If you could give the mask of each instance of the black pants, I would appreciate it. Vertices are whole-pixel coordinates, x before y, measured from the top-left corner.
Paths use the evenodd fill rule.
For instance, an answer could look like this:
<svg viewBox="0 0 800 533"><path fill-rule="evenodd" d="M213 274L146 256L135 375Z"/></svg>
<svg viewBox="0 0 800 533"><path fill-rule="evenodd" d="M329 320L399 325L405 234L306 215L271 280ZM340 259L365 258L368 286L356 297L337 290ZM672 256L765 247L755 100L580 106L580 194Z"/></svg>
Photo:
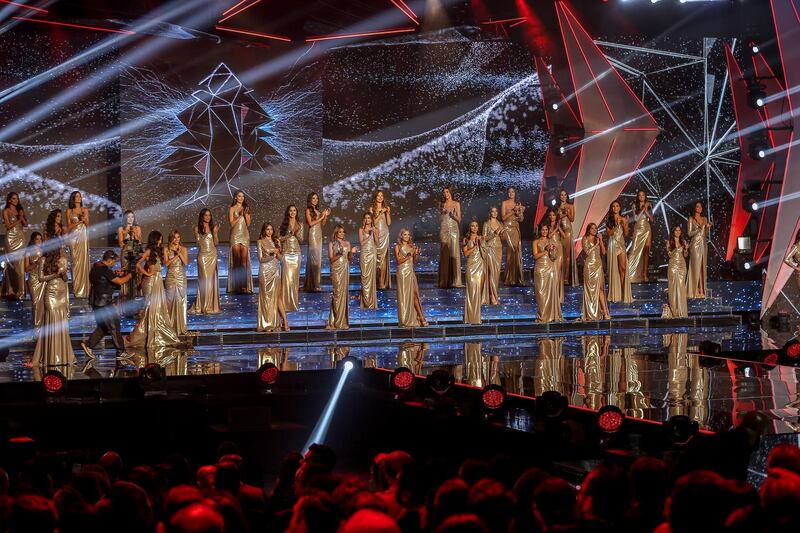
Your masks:
<svg viewBox="0 0 800 533"><path fill-rule="evenodd" d="M107 335L111 336L114 346L118 352L124 351L125 348L123 339L120 330L120 322L118 313L114 305L110 305L99 307L93 307L93 312L97 328L92 332L86 344L92 349Z"/></svg>

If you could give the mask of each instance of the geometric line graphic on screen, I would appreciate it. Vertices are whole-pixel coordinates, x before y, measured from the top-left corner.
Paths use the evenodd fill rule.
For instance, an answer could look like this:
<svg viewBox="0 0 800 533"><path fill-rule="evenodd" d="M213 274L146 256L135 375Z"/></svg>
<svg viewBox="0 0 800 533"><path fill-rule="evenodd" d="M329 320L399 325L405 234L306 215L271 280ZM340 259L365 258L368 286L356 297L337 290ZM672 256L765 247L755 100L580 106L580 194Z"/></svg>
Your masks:
<svg viewBox="0 0 800 533"><path fill-rule="evenodd" d="M243 169L253 171L264 170L261 164L265 156L275 156L280 155L270 143L270 124L274 121L262 106L252 96L253 89L246 88L224 63L220 63L211 74L198 83L199 89L192 93L192 103L175 115L186 129L167 144L176 150L161 161L160 166L172 176L197 177L199 182L196 190L181 206L199 203L205 204L214 196L231 196L237 188L236 183Z"/></svg>

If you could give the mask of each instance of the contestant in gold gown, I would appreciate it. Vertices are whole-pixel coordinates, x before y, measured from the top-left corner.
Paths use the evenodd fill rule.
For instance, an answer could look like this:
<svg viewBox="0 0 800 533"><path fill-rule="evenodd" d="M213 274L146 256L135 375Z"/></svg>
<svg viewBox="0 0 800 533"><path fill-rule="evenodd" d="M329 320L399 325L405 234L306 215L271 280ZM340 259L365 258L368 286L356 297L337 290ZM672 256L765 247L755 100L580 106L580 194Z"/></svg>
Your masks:
<svg viewBox="0 0 800 533"><path fill-rule="evenodd" d="M381 240L381 236L378 229L373 224L373 216L368 212L363 215L362 221L362 225L358 230L361 249L360 256L361 287L360 302L360 307L364 309L377 309L377 296L376 292L377 274L377 248L378 244Z"/></svg>
<svg viewBox="0 0 800 533"><path fill-rule="evenodd" d="M330 213L330 209L321 210L319 205L320 201L319 196L316 192L311 192L308 196L305 217L308 228L308 252L306 266L306 271L304 289L305 292L321 292L321 278L322 258L323 236L323 228Z"/></svg>
<svg viewBox="0 0 800 533"><path fill-rule="evenodd" d="M280 328L284 331L290 330L284 308L281 290L280 244L272 224L266 222L262 227L257 245L259 264L259 294L257 327L258 331L273 332Z"/></svg>
<svg viewBox="0 0 800 533"><path fill-rule="evenodd" d="M688 317L687 294L687 268L685 259L688 254L688 244L682 239L682 231L681 226L677 225L673 227L671 237L667 244L667 248L669 257L668 266L668 300L671 317Z"/></svg>
<svg viewBox="0 0 800 533"><path fill-rule="evenodd" d="M27 241L24 232L24 227L28 224L26 214L20 202L19 195L15 192L10 192L7 196L5 208L3 210L3 220L6 231L6 263L4 271L1 293L3 298L21 300L24 296L25 290L24 249Z"/></svg>
<svg viewBox="0 0 800 533"><path fill-rule="evenodd" d="M617 201L613 201L609 209L606 222L606 229L608 237L608 264L609 276L608 301L629 303L633 302L629 272L627 268L627 259L625 243L625 239L628 234L628 221L621 213L621 204Z"/></svg>
<svg viewBox="0 0 800 533"><path fill-rule="evenodd" d="M628 269L630 272L631 283L648 282L648 275L649 257L652 241L651 223L653 222L652 209L652 205L647 199L646 191L640 190L637 194L637 198L633 205L632 211L634 218L634 228L631 248L628 254Z"/></svg>
<svg viewBox="0 0 800 533"><path fill-rule="evenodd" d="M557 213L558 215L558 222L561 229L562 261L562 280L565 285L578 286L579 282L578 277L575 244L573 236L573 224L575 217L575 212L574 205L569 202L569 196L566 190L562 189L559 194L560 202Z"/></svg>
<svg viewBox="0 0 800 533"><path fill-rule="evenodd" d="M555 246L553 250L554 259L553 259L556 275L556 280L559 296L559 300L563 305L564 297L564 290L562 278L564 257L563 256L564 249L563 242L565 237L561 226L558 220L558 213L554 208L547 211L547 218L549 230L549 235L551 240Z"/></svg>
<svg viewBox="0 0 800 533"><path fill-rule="evenodd" d="M198 247L197 264L198 274L198 291L196 299L190 313L205 314L215 314L220 312L220 301L217 258L217 249L219 225L214 223L212 214L209 209L205 208L200 211L195 237Z"/></svg>
<svg viewBox="0 0 800 533"><path fill-rule="evenodd" d="M413 267L419 256L420 249L412 243L410 230L403 228L399 233L397 242L394 246L394 255L397 266L397 301L398 323L399 327L415 327L428 325L421 307L417 278Z"/></svg>
<svg viewBox="0 0 800 533"><path fill-rule="evenodd" d="M784 263L790 267L791 267L794 272L794 276L798 289L800 289L800 230L799 230L792 245L787 251L784 258Z"/></svg>
<svg viewBox="0 0 800 533"><path fill-rule="evenodd" d="M154 348L179 344L179 339L171 324L162 277L161 255L162 235L157 231L151 231L148 237L148 244L137 266L142 277L142 290L145 297L145 308L142 316L126 339L126 347L139 347Z"/></svg>
<svg viewBox="0 0 800 533"><path fill-rule="evenodd" d="M78 191L73 191L70 196L66 213L67 230L69 238L72 268L72 290L75 298L88 298L90 286L89 281L89 275L90 265L88 235L89 219L89 211L82 205L82 194Z"/></svg>
<svg viewBox="0 0 800 533"><path fill-rule="evenodd" d="M502 211L502 218L506 231L506 258L504 284L507 286L524 286L520 225L523 220L523 216L525 208L517 199L516 189L513 187L508 187L508 198L504 200L501 207Z"/></svg>
<svg viewBox="0 0 800 533"><path fill-rule="evenodd" d="M461 210L460 203L454 200L450 187L444 187L441 201L439 205L440 223L440 253L438 273L438 288L462 287L461 274L460 233L459 226L461 219Z"/></svg>
<svg viewBox="0 0 800 533"><path fill-rule="evenodd" d="M163 263L167 268L167 272L165 284L166 294L166 302L171 326L177 335L184 335L188 334L187 321L187 307L188 309L186 266L188 262L188 249L182 245L180 231L174 230L169 234L168 245L163 248Z"/></svg>
<svg viewBox="0 0 800 533"><path fill-rule="evenodd" d="M69 320L70 316L66 258L62 255L61 246L47 252L38 264L38 280L45 285L43 293L44 307L44 314L38 336L31 364L33 366L54 366L75 364L75 358L69 333Z"/></svg>
<svg viewBox="0 0 800 533"><path fill-rule="evenodd" d="M549 226L545 223L540 226L540 237L533 242L533 253L535 261L534 272L534 294L537 302L538 322L543 323L563 320L559 296L559 286L557 280L556 266L554 262L556 246L550 238L549 233Z"/></svg>
<svg viewBox="0 0 800 533"><path fill-rule="evenodd" d="M472 220L469 227L469 234L464 238L462 247L466 260L466 279L464 323L469 324L481 324L481 305L488 304L488 287L486 269L486 248L483 242L483 238L479 233L479 225L477 221Z"/></svg>
<svg viewBox="0 0 800 533"><path fill-rule="evenodd" d="M31 303L32 323L34 330L34 336L36 335L43 319L44 313L44 303L43 296L45 285L38 277L39 261L43 256L41 248L43 241L43 235L39 232L35 230L31 235L25 254L25 271L28 275L28 291L31 297Z"/></svg>
<svg viewBox="0 0 800 533"><path fill-rule="evenodd" d="M583 292L583 301L581 315L581 320L598 320L610 318L605 291L605 280L602 256L606 254L605 243L599 234L596 223L590 223L582 240L582 246L585 256L583 272L584 287Z"/></svg>
<svg viewBox="0 0 800 533"><path fill-rule="evenodd" d="M486 250L486 272L488 288L489 305L499 305L499 295L500 277L502 266L502 241L505 234L505 226L500 221L497 207L491 207L489 214L489 219L484 223L482 231Z"/></svg>
<svg viewBox="0 0 800 533"><path fill-rule="evenodd" d="M281 245L282 257L281 288L284 307L287 312L299 310L299 279L301 264L301 246L304 236L304 226L297 218L297 207L292 203L286 209L283 222L280 227L279 238Z"/></svg>
<svg viewBox="0 0 800 533"><path fill-rule="evenodd" d="M694 204L693 214L688 218L687 231L690 240L687 290L688 298L705 298L706 294L708 243L709 232L712 225L708 219L703 215L703 204L699 201Z"/></svg>
<svg viewBox="0 0 800 533"><path fill-rule="evenodd" d="M252 273L250 259L250 241L249 226L251 222L250 208L242 191L237 191L233 197L232 203L228 211L228 220L231 226L229 237L230 251L228 261L228 275L226 293L231 294L252 294L253 290Z"/></svg>
<svg viewBox="0 0 800 533"><path fill-rule="evenodd" d="M352 257L352 248L350 244L345 238L345 231L342 225L336 225L328 245L328 255L331 266L332 296L330 309L326 329L349 329L349 315L348 311L349 297L349 268Z"/></svg>
<svg viewBox="0 0 800 533"><path fill-rule="evenodd" d="M128 209L124 214L124 225L119 226L117 230L117 241L120 248L120 259L123 270L128 268L128 261L126 258L129 254L135 257L137 248L141 245L142 239L142 230L136 221L135 213ZM120 287L118 302L121 306L125 301L134 299L139 293L138 285L139 279L138 272L133 275L129 281Z"/></svg>
<svg viewBox="0 0 800 533"><path fill-rule="evenodd" d="M373 222L378 231L378 243L376 251L377 287L378 290L386 289L391 287L390 251L391 245L390 226L392 222L391 217L391 208L386 202L384 193L378 190L373 197L372 205L369 207L369 211L373 218Z"/></svg>

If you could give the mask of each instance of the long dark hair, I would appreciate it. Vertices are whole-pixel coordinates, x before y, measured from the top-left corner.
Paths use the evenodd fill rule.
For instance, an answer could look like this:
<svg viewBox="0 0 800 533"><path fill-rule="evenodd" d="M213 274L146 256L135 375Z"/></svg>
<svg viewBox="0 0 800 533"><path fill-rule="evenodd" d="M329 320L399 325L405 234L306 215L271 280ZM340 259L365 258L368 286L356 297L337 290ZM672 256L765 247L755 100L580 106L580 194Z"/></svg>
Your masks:
<svg viewBox="0 0 800 533"><path fill-rule="evenodd" d="M59 267L58 263L62 255L62 249L63 243L58 242L58 245L48 249L44 253L45 262L44 265L44 274L53 274L59 271Z"/></svg>
<svg viewBox="0 0 800 533"><path fill-rule="evenodd" d="M607 214L606 225L606 230L611 230L616 228L616 221L613 210L613 206L615 203L619 204L618 200L613 200L609 206L609 209ZM621 215L621 208L620 213Z"/></svg>
<svg viewBox="0 0 800 533"><path fill-rule="evenodd" d="M322 200L321 196L317 193L313 191L307 195L307 199L306 203L308 209L311 209L316 211L320 211L320 207ZM315 194L318 198L318 202L316 207L312 206L311 202L312 198Z"/></svg>
<svg viewBox="0 0 800 533"><path fill-rule="evenodd" d="M644 208L640 209L639 199L639 195L640 193L644 194L645 200L644 198L644 203L646 206L647 200L647 192L641 189L637 191L635 201L634 199L633 207L634 213L637 215L641 213L643 209Z"/></svg>
<svg viewBox="0 0 800 533"><path fill-rule="evenodd" d="M442 192L440 198L440 206L444 206L446 199L444 191L446 190L450 191L451 195L451 199L452 201L456 201L454 194L453 188L451 186L447 185L442 188ZM385 199L385 194L384 197Z"/></svg>
<svg viewBox="0 0 800 533"><path fill-rule="evenodd" d="M58 235L56 232L56 216L63 212L59 209L55 209L50 211L46 220L45 227L45 234L46 238L51 239L57 237ZM62 232L63 235L63 229Z"/></svg>
<svg viewBox="0 0 800 533"><path fill-rule="evenodd" d="M12 191L7 194L5 208L7 208L11 207L10 201L13 196L15 195L18 197L17 212L19 212L23 210L21 203L21 201L19 198L19 194L16 192Z"/></svg>
<svg viewBox="0 0 800 533"><path fill-rule="evenodd" d="M236 201L236 196L241 192L243 196L242 209L247 209L248 205L246 198L246 194L242 190L238 190L233 193L231 207L235 206L237 202Z"/></svg>
<svg viewBox="0 0 800 533"><path fill-rule="evenodd" d="M203 219L206 212L211 213L211 218L209 222L209 232L213 232L213 214L210 209L206 208L202 208L200 212L198 217L197 232L200 236L206 233L204 230L204 221Z"/></svg>
<svg viewBox="0 0 800 533"><path fill-rule="evenodd" d="M676 229L680 228L682 229L680 225L676 225L671 228L669 236L668 245L668 250L671 251L675 249L676 248L674 243L675 237L674 233ZM682 245L685 241L685 240L682 236L680 240L681 240Z"/></svg>
<svg viewBox="0 0 800 533"><path fill-rule="evenodd" d="M31 247L35 245L35 241L37 237L42 237L40 238L44 239L43 235L39 232L35 231L31 233L27 247Z"/></svg>
<svg viewBox="0 0 800 533"><path fill-rule="evenodd" d="M280 227L279 235L283 236L287 234L288 229L289 225L289 213L291 208L294 207L296 211L296 221L297 219L297 209L295 204L289 204L286 208L284 215L284 218Z"/></svg>
<svg viewBox="0 0 800 533"><path fill-rule="evenodd" d="M373 211L376 211L377 202L377 198L378 194L383 192L383 200L382 207L386 208L388 207L388 203L386 197L386 193L380 190L378 190L373 194L372 201L372 207Z"/></svg>
<svg viewBox="0 0 800 533"><path fill-rule="evenodd" d="M151 251L147 261L148 266L156 263L159 259L159 255L161 252L161 247L158 241L163 240L163 236L161 232L157 230L153 230L148 234L147 245L147 249Z"/></svg>
<svg viewBox="0 0 800 533"><path fill-rule="evenodd" d="M597 224L593 222L592 222L587 225L586 230L584 234L584 237L591 236L590 230L592 226L595 226L597 229ZM599 236L595 235L596 238Z"/></svg>
<svg viewBox="0 0 800 533"><path fill-rule="evenodd" d="M266 238L266 230L269 226L273 228L273 234L271 238L272 241L275 246L278 246L279 242L277 238L277 235L275 231L274 225L270 222L265 222L262 226L261 231L259 235L259 239L263 239Z"/></svg>
<svg viewBox="0 0 800 533"><path fill-rule="evenodd" d="M123 215L123 219L122 226L124 227L127 223L127 219L128 215L133 215L134 220L132 226L134 227L137 225L135 212L131 210L126 210Z"/></svg>
<svg viewBox="0 0 800 533"><path fill-rule="evenodd" d="M81 194L80 191L75 191L71 192L68 202L68 208L71 209L75 209L76 206L75 201L77 195ZM81 207L83 207L82 197L81 199Z"/></svg>
<svg viewBox="0 0 800 533"><path fill-rule="evenodd" d="M700 204L703 209L703 211L705 211L705 207L703 203L703 202L698 200L692 203L691 206L690 214L690 218L694 217L697 203L698 204Z"/></svg>
<svg viewBox="0 0 800 533"><path fill-rule="evenodd" d="M546 220L547 225L553 227L554 225L557 229L559 221L558 214L558 212L554 209L552 208L547 210L545 214ZM555 215L555 221L554 221L551 226L550 217L551 214Z"/></svg>
<svg viewBox="0 0 800 533"><path fill-rule="evenodd" d="M562 192L566 194L567 198L566 202L567 204L571 204L574 203L570 201L570 196L566 189L563 188L559 190L559 199L560 201L560 196Z"/></svg>

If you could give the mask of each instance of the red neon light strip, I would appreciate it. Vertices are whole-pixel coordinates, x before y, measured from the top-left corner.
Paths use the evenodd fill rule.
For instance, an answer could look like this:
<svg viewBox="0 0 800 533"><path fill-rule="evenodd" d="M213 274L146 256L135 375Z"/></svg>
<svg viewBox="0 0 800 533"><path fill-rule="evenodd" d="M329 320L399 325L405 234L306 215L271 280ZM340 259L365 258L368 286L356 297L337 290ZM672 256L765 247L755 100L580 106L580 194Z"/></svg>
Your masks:
<svg viewBox="0 0 800 533"><path fill-rule="evenodd" d="M526 21L528 17L517 17L515 18L501 19L495 20L491 20L481 22L481 24L487 25L492 24L500 24L510 22L515 22Z"/></svg>
<svg viewBox="0 0 800 533"><path fill-rule="evenodd" d="M418 18L417 14L403 1L405 0L397 0L397 2L403 6L405 11L410 14L413 18Z"/></svg>
<svg viewBox="0 0 800 533"><path fill-rule="evenodd" d="M253 0L251 3L237 10L232 12L226 16L225 16L218 21L219 24L239 14L261 2L261 0Z"/></svg>
<svg viewBox="0 0 800 533"><path fill-rule="evenodd" d="M8 0L0 0L0 3L8 4L14 6L31 10L46 14L48 13L48 10L15 2Z"/></svg>
<svg viewBox="0 0 800 533"><path fill-rule="evenodd" d="M405 4L401 4L398 0L390 0L392 4L405 14L414 24L419 25L419 22L417 18L415 13L408 8Z"/></svg>
<svg viewBox="0 0 800 533"><path fill-rule="evenodd" d="M132 35L136 33L129 30L122 30L105 28L90 26L47 20L27 18L28 17L15 17L12 19L59 26L83 29L93 30L97 31Z"/></svg>
<svg viewBox="0 0 800 533"><path fill-rule="evenodd" d="M773 178L775 166L774 160L770 165L769 169L767 173L764 178L764 181L771 181ZM757 238L762 235L762 230L764 222L767 217L761 216L759 221L759 225L757 234ZM765 247L761 252L756 259L757 262L762 258L767 248ZM766 192L765 190L766 196L769 200L769 190L771 184L767 183ZM762 181L762 188L764 187L764 183ZM756 246L757 249L757 243Z"/></svg>
<svg viewBox="0 0 800 533"><path fill-rule="evenodd" d="M565 48L565 56L567 60L570 75L573 85L575 99L578 109L578 113L582 120L583 114L581 108L580 100L577 96L577 86L575 82L575 77L572 65L571 63L569 51L567 49L566 36L563 25L561 13L557 9L557 17ZM583 125L583 121L579 119L578 123Z"/></svg>
<svg viewBox="0 0 800 533"><path fill-rule="evenodd" d="M522 24L528 22L526 18L525 20L522 20L509 25L509 28L513 28L514 27Z"/></svg>
<svg viewBox="0 0 800 533"><path fill-rule="evenodd" d="M217 30L230 32L270 39L286 42L291 42L291 39L283 36L273 35L264 33L244 30L223 26L216 25L215 28Z"/></svg>
<svg viewBox="0 0 800 533"><path fill-rule="evenodd" d="M242 4L248 1L249 0L240 0L240 1L226 10L222 13L223 16L228 14L231 11L235 9L241 5Z"/></svg>
<svg viewBox="0 0 800 533"><path fill-rule="evenodd" d="M384 35L412 32L416 30L415 28L399 28L399 29L357 33L347 34L340 34L325 36L318 36L307 38L305 42L310 42L358 37Z"/></svg>

